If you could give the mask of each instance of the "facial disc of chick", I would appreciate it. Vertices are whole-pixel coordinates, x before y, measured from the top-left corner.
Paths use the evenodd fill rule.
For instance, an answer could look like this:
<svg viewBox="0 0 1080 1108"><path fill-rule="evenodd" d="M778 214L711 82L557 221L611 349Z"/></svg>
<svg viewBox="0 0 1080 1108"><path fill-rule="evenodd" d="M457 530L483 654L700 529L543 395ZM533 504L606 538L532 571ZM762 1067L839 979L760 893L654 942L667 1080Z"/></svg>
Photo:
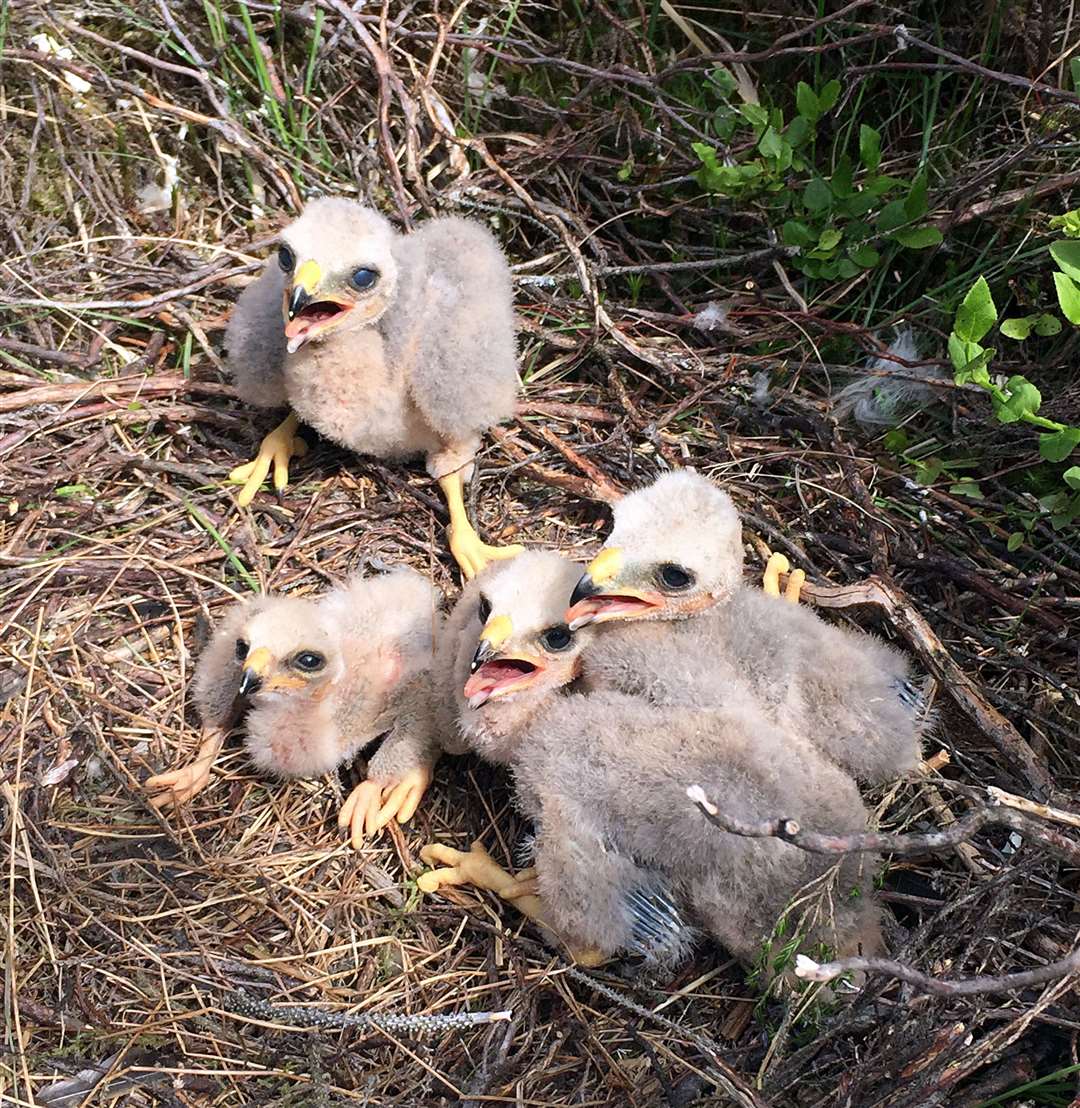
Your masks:
<svg viewBox="0 0 1080 1108"><path fill-rule="evenodd" d="M749 685L762 711L785 731L812 741L841 767L866 782L886 782L916 769L926 714L913 687L909 663L901 653L872 636L825 623L805 607L783 602L743 584L741 522L731 498L698 473L682 471L662 476L651 485L627 496L615 506L611 535L574 590L566 618L573 627L604 625L582 662L587 685L645 695L657 702L722 706L737 685Z"/></svg>
<svg viewBox="0 0 1080 1108"><path fill-rule="evenodd" d="M439 482L450 510L450 549L468 579L490 559L513 556L520 547L494 548L481 542L465 513L463 494L483 432L513 415L518 387L511 279L507 263L494 237L480 224L456 217L436 218L409 235L399 234L382 215L344 197L313 200L300 217L282 232L280 248L263 273L239 298L226 338L230 365L241 400L258 407L291 407L290 417L263 442L257 460L235 471L232 478L245 484L238 501L248 504L273 465L276 488L285 488L290 456L304 449L296 433L298 419L348 449L390 460L424 454L429 474Z"/></svg>
<svg viewBox="0 0 1080 1108"><path fill-rule="evenodd" d="M853 781L807 746L795 746L761 716L747 696L719 712L663 707L621 693L568 694L589 629L574 633L557 623L557 593L571 581L571 567L552 554L525 554L510 564L492 568L469 587L447 625L459 629L453 669L461 731L480 755L512 766L520 807L537 821L536 871L527 888L540 894L531 913L572 948L607 955L624 950L663 960L680 959L693 941L692 917L745 961L751 962L789 900L806 882L820 878L833 864L780 842L708 834L705 847L699 815L684 794L688 783L703 783L725 809L746 819L763 819L778 811L797 811L808 826L847 831L865 829L866 813ZM876 948L877 919L862 858L843 869L841 878L863 896L856 905L844 894L834 920L809 922L806 935L849 948ZM478 847L468 854L438 845L424 849L424 859L446 867L420 879L424 888L472 881L522 905L523 895Z"/></svg>
<svg viewBox="0 0 1080 1108"><path fill-rule="evenodd" d="M433 637L438 624L438 592L420 575L407 569L380 576L350 580L318 598L260 597L231 608L197 664L193 685L194 699L204 726L202 750L193 765L149 779L147 788L162 791L153 802L163 808L187 800L208 783L212 764L232 723L245 712L245 745L256 767L279 777L316 777L335 769L382 733L394 728L368 768L379 788L376 799L405 780L419 787L419 795L408 794L390 815L411 816L428 781L434 760L427 674L433 659Z"/></svg>

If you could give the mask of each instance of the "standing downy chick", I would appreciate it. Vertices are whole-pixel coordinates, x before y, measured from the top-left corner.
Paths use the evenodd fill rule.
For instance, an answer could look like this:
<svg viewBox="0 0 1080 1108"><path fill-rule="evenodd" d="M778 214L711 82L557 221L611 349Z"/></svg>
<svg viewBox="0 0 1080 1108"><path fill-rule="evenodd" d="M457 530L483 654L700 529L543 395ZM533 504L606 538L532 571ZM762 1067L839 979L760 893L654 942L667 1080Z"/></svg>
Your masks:
<svg viewBox="0 0 1080 1108"><path fill-rule="evenodd" d="M418 572L402 568L382 576L352 578L319 598L261 597L233 606L198 661L193 684L194 698L204 727L198 758L189 766L148 779L146 788L162 791L150 801L163 810L188 800L208 784L211 768L231 726L245 713L245 745L256 767L280 777L317 777L339 767L382 733L389 732L369 765L368 777L347 799L339 817L341 827L351 827L354 844L396 816L400 823L412 817L428 785L439 750L433 741L430 678L434 640L440 622L438 591Z"/></svg>
<svg viewBox="0 0 1080 1108"><path fill-rule="evenodd" d="M767 717L792 734L806 737L841 768L867 783L887 782L914 770L920 761L920 734L927 720L905 656L873 636L827 624L806 608L782 602L743 584L741 522L729 496L692 470L661 476L654 484L628 495L616 505L611 536L573 591L566 619L573 628L603 624L583 660L587 686L643 695L655 702L712 708L725 705L741 686L748 687Z"/></svg>
<svg viewBox="0 0 1080 1108"><path fill-rule="evenodd" d="M454 216L432 220L411 234L400 235L382 215L346 198L322 198L309 203L301 217L283 231L277 257L239 298L226 337L230 365L241 400L260 407L291 406L290 416L264 440L256 460L235 470L230 478L244 485L237 502L249 503L273 466L276 489L287 485L289 457L303 452L303 440L296 435L299 419L348 449L390 459L425 454L429 474L438 481L449 505L449 548L468 579L490 559L512 557L521 547L494 548L481 542L465 512L463 494L483 432L513 415L518 387L511 280L507 263L494 237L480 224Z"/></svg>
<svg viewBox="0 0 1080 1108"><path fill-rule="evenodd" d="M812 827L839 831L864 830L867 815L853 781L809 748L783 736L745 701L711 713L659 706L620 693L568 694L591 631L573 632L559 619L561 592L572 585L575 568L556 555L530 552L509 564L491 568L458 603L472 609L455 649L454 684L462 735L483 758L511 766L520 805L538 824L535 870L512 878L476 843L468 854L437 843L423 849L422 859L445 866L418 879L422 891L469 882L498 893L565 941L579 961L594 963L620 950L665 960L680 959L694 939L693 918L746 962L752 962L793 894L830 870L830 863L777 840L746 839L701 827L696 810L686 796L687 783L701 783L723 810L744 819L761 819L782 811ZM860 860L847 860L839 868L840 895L834 897L832 924L816 918L805 927L809 938L831 940L838 950L877 949L878 916Z"/></svg>

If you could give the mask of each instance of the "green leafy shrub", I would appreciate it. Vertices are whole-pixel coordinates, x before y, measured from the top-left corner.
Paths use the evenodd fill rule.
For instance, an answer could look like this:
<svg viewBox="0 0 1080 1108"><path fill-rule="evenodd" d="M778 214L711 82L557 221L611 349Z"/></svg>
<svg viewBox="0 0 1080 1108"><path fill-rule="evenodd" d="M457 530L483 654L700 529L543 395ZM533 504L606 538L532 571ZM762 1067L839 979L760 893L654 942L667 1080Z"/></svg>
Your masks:
<svg viewBox="0 0 1080 1108"><path fill-rule="evenodd" d="M726 70L718 69L709 78L719 100L710 122L720 144L743 152L743 157L723 156L718 146L702 142L692 144L701 165L695 178L705 190L738 199L761 198L782 228L783 243L800 248L791 265L810 277L848 279L879 264L881 240L916 251L941 244L942 234L932 224L920 224L928 209L926 176L922 173L909 182L880 172L883 157L880 131L860 123L857 158L844 150L828 165L818 149L818 124L837 104L843 87L833 79L817 90L800 81L795 90L796 115L786 123L782 108L733 102L737 82Z"/></svg>

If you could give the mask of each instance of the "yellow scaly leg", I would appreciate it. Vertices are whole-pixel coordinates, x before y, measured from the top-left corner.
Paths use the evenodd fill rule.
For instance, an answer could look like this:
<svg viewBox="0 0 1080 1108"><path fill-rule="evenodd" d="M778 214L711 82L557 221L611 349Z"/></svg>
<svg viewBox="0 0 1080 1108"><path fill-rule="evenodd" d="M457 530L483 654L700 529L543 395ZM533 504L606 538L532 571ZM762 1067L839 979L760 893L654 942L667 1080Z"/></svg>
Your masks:
<svg viewBox="0 0 1080 1108"><path fill-rule="evenodd" d="M490 560L511 558L522 552L524 548L520 545L501 547L490 546L482 541L468 518L463 497L464 479L459 471L439 478L438 483L446 499L450 518L448 533L450 549L466 580L471 579L483 569Z"/></svg>

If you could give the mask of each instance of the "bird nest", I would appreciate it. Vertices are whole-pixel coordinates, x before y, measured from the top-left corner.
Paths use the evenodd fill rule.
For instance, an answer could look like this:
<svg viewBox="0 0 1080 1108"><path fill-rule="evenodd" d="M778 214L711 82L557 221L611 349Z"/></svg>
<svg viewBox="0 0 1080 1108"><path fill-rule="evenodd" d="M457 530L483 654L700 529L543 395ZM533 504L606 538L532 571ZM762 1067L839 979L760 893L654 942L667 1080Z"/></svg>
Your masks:
<svg viewBox="0 0 1080 1108"><path fill-rule="evenodd" d="M487 220L514 262L525 390L518 418L489 437L473 485L473 514L488 538L593 554L617 496L667 468L693 465L726 485L744 514L749 573L776 549L807 571L812 598L907 649L932 679L937 724L927 775L873 798L882 828L936 833L984 802L986 785L1067 809L1077 782L1076 608L1080 571L1074 533L1053 530L1008 476L1031 461L1032 437L987 423L988 405L945 373L934 264L916 260L889 272L863 313L843 310L860 289L843 280L806 287L755 205L710 194L694 177L709 108L692 98L734 39L755 57L732 72L776 97L821 66L888 102L867 68L893 57L892 13L860 2L825 20L767 3L753 19L663 3L372 6L161 3L128 8L103 0L78 11L33 2L0 7L0 203L6 212L0 268L0 777L6 968L0 1101L14 1105L482 1104L978 1106L1045 1076L1036 1094L1070 1101L1080 1017L1068 978L998 992L933 994L885 973L830 1005L757 995L724 952L706 947L678 971L652 974L629 962L582 974L497 901L462 890L425 898L416 891L419 847L434 838L465 845L478 837L505 864L521 830L504 776L470 758L444 760L418 817L354 852L336 831L335 812L350 778L277 784L256 777L235 744L195 803L164 819L148 806L140 781L190 756L198 737L187 694L194 656L222 608L252 589L313 593L361 566L410 563L455 595L440 498L420 466L389 466L320 444L294 468L290 488L240 511L223 479L268 428L235 400L221 366L220 338L232 303L280 228L311 193L350 192L407 225L444 211ZM1065 958L1076 940L1075 875L1040 837L987 827L963 845L895 857L881 880L895 958L945 982L1036 969ZM1058 26L1004 24L990 69L964 11L941 29L959 62L921 57L939 105L926 130L894 121L894 173L911 172L980 84L967 161L937 162L931 202L957 270L1028 233L1001 187L1066 203L1076 173L1016 120L1036 85L1020 74L1070 48ZM964 443L981 476L979 500L940 470L922 483L875 429L836 420L830 389L880 351L902 313L925 355L876 365L879 380L918 378L920 433ZM389 1025L306 1029L236 1011L235 994L355 1015L510 1010L510 1022L418 1035ZM1060 419L1075 409L1075 372L1066 356L1046 362Z"/></svg>

